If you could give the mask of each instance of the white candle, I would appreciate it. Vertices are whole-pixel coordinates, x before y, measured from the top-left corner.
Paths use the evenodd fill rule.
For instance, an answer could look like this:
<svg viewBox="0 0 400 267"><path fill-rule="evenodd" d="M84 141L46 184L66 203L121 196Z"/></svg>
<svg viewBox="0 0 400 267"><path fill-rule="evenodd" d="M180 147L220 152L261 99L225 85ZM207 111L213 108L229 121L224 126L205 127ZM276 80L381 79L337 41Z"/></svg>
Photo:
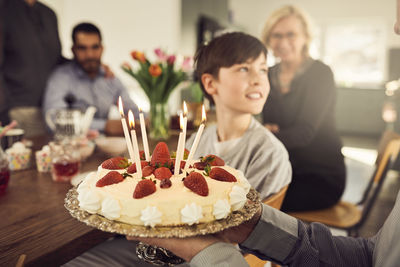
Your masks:
<svg viewBox="0 0 400 267"><path fill-rule="evenodd" d="M119 101L118 106L119 104L119 109L121 116L121 121L124 133L125 139L127 144L129 155L132 163L134 160L134 155L132 146L132 142L131 142L129 133L127 125L124 114L123 107L122 103L121 96L119 96Z"/></svg>
<svg viewBox="0 0 400 267"><path fill-rule="evenodd" d="M135 129L135 125L133 113L130 109L128 113L129 124L131 128L131 132L132 142L134 154L134 159L136 166L137 173L140 178L142 177L142 173L140 156L137 138Z"/></svg>
<svg viewBox="0 0 400 267"><path fill-rule="evenodd" d="M140 108L139 109L139 116L141 129L142 139L144 149L145 157L146 161L150 161L149 147L147 137L146 127L145 124L144 115Z"/></svg>
<svg viewBox="0 0 400 267"><path fill-rule="evenodd" d="M186 139L187 127L187 112L188 114L187 106L185 101L183 101L183 132Z"/></svg>
<svg viewBox="0 0 400 267"><path fill-rule="evenodd" d="M183 158L183 154L185 145L185 140L183 131L181 131L179 135L178 144L176 152L175 166L174 171L174 175L179 175L180 163ZM183 130L183 121L182 112L180 115L180 122L181 130Z"/></svg>
<svg viewBox="0 0 400 267"><path fill-rule="evenodd" d="M206 117L204 105L202 107L202 121L199 127L194 140L184 167L185 171L188 168L190 163L189 163L192 159L197 149L201 136L205 126Z"/></svg>
<svg viewBox="0 0 400 267"><path fill-rule="evenodd" d="M183 132L180 132L178 142L176 157L175 162L174 171L174 175L178 175L179 174L181 158L179 155L181 154L177 152L183 150L184 146L183 145Z"/></svg>
<svg viewBox="0 0 400 267"><path fill-rule="evenodd" d="M189 163L192 159L199 143L202 133L204 129L205 125L202 123L199 127L198 132L197 130L196 136L193 143L191 148L187 159L185 165L184 169L186 170L188 167L190 163Z"/></svg>

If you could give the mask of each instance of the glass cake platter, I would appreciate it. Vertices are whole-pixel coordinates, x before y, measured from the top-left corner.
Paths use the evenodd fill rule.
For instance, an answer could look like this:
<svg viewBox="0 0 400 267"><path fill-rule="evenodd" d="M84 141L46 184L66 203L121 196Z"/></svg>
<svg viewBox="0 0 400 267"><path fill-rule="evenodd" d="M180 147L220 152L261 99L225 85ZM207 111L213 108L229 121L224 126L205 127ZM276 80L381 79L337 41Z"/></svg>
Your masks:
<svg viewBox="0 0 400 267"><path fill-rule="evenodd" d="M66 196L64 205L71 215L71 216L88 225L103 231L125 235L141 237L150 237L167 238L176 237L181 238L200 235L213 234L238 225L251 219L258 209L260 204L259 194L252 188L247 195L248 200L242 209L232 212L227 218L206 223L201 223L192 225L168 226L161 226L151 227L140 225L133 225L113 220L110 220L98 214L91 214L88 212L80 209L76 187L70 189ZM184 261L165 249L147 245L140 242L136 249L139 258L156 265L164 265L171 266L182 263Z"/></svg>

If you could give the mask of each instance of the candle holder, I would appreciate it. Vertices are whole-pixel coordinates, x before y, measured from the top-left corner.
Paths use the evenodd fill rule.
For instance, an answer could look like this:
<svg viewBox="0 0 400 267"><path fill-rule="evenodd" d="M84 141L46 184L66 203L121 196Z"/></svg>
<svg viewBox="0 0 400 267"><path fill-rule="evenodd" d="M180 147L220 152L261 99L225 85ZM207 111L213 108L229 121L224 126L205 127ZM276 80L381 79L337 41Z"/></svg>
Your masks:
<svg viewBox="0 0 400 267"><path fill-rule="evenodd" d="M184 263L185 261L171 252L166 249L161 247L153 246L140 242L139 242L136 247L136 253L138 257L138 258L154 265L163 266L173 266Z"/></svg>

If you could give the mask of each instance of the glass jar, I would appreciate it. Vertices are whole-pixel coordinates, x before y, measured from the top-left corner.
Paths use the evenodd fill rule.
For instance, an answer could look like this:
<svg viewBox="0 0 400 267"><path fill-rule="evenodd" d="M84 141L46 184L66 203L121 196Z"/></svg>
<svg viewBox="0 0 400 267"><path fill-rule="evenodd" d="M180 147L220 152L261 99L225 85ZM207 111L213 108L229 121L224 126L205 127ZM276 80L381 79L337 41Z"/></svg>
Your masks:
<svg viewBox="0 0 400 267"><path fill-rule="evenodd" d="M51 171L52 175L52 179L57 182L70 182L72 178L76 176L79 172L80 168L80 154L78 144L73 140L69 139L65 139L57 142L49 142L51 152L52 164Z"/></svg>
<svg viewBox="0 0 400 267"><path fill-rule="evenodd" d="M0 195L1 195L6 191L10 177L10 173L9 164L7 157L1 146L0 147Z"/></svg>

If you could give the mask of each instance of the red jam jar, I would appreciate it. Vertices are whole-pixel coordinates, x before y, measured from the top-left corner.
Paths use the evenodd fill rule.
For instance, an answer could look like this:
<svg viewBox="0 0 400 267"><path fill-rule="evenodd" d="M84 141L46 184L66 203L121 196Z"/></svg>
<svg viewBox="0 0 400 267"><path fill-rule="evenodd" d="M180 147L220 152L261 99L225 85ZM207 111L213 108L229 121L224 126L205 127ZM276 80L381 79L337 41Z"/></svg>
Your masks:
<svg viewBox="0 0 400 267"><path fill-rule="evenodd" d="M9 165L6 154L5 154L0 145L0 195L4 194L8 186L8 183L10 178L10 174Z"/></svg>

